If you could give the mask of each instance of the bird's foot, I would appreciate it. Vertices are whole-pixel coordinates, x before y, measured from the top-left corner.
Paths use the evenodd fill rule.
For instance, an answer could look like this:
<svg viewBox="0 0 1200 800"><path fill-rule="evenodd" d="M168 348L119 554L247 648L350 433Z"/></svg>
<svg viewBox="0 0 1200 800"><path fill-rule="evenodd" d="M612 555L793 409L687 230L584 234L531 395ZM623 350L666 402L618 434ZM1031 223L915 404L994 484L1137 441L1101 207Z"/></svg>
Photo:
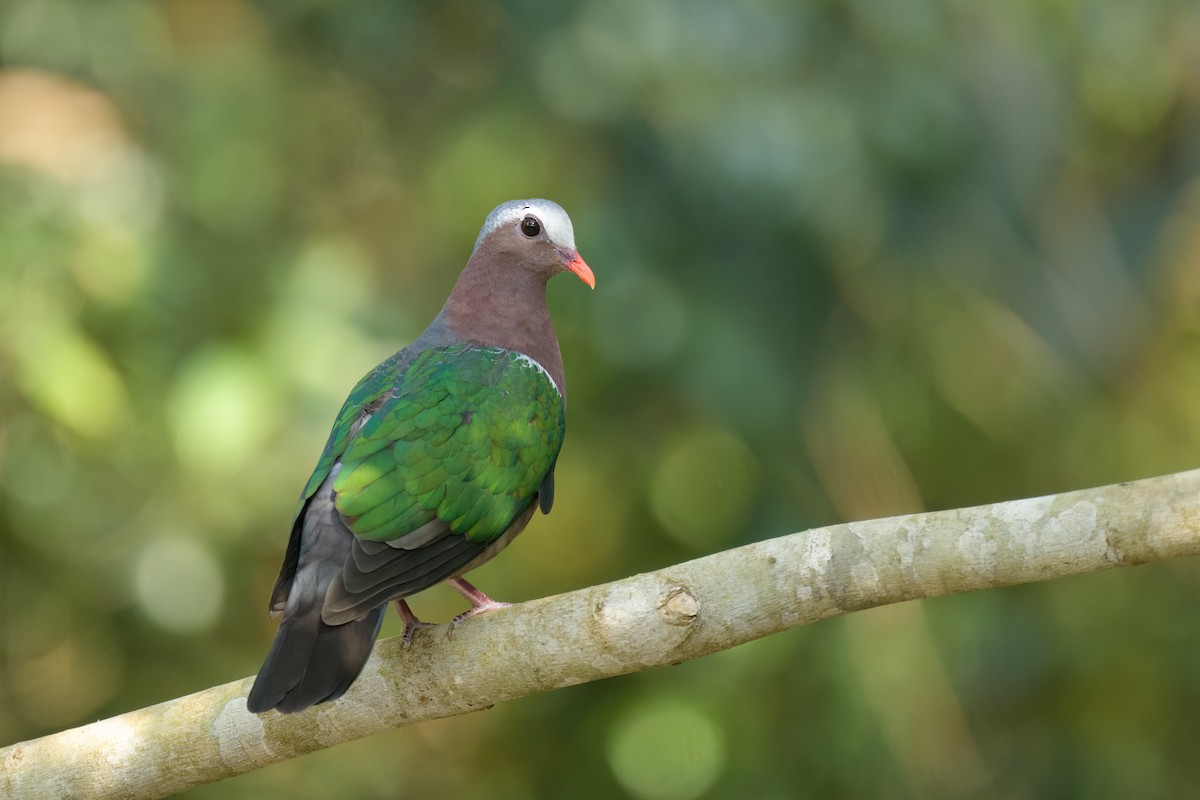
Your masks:
<svg viewBox="0 0 1200 800"><path fill-rule="evenodd" d="M479 614L488 612L512 606L512 603L497 601L489 599L486 603L482 603L473 607L467 611L456 616L452 621L452 625L456 626L468 619Z"/></svg>
<svg viewBox="0 0 1200 800"><path fill-rule="evenodd" d="M446 582L472 605L469 610L455 617L452 622L452 627L456 626L468 619L479 614L511 606L513 604L494 600L463 578L452 578Z"/></svg>
<svg viewBox="0 0 1200 800"><path fill-rule="evenodd" d="M404 624L404 631L402 635L402 642L405 647L410 645L413 633L419 628L428 627L434 627L434 624L419 620L413 612L405 600L401 599L395 601L396 608Z"/></svg>

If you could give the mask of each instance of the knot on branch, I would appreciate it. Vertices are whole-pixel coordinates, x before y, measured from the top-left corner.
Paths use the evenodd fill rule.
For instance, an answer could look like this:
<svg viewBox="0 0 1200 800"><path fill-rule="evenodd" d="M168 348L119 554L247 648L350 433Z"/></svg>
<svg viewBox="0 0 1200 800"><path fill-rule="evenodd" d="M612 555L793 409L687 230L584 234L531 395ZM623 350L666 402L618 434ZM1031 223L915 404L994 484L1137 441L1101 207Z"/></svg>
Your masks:
<svg viewBox="0 0 1200 800"><path fill-rule="evenodd" d="M685 587L675 587L665 594L660 601L659 609L666 623L674 625L691 625L699 615L700 609L699 601Z"/></svg>
<svg viewBox="0 0 1200 800"><path fill-rule="evenodd" d="M646 575L609 585L593 607L588 623L603 645L604 651L626 665L623 669L640 668L644 665L675 663L677 650L698 628L700 605L698 598L678 580L665 576Z"/></svg>

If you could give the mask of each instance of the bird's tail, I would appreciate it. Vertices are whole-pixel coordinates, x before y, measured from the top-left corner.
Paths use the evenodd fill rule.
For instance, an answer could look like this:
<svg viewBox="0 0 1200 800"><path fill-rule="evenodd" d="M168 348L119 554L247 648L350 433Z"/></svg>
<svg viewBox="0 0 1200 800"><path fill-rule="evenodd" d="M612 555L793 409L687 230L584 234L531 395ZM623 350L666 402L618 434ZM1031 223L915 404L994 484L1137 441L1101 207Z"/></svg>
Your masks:
<svg viewBox="0 0 1200 800"><path fill-rule="evenodd" d="M321 609L329 579L315 581L314 592L302 592L299 585L294 588L289 603L270 650L247 698L247 710L257 714L272 708L284 713L298 712L309 706L339 698L360 674L371 652L386 610L386 605L376 608L357 620L334 626L324 623L321 618ZM306 577L301 569L297 582L301 585Z"/></svg>
<svg viewBox="0 0 1200 800"><path fill-rule="evenodd" d="M360 674L374 645L387 606L386 602L343 624L328 625L321 618L328 587L344 566L355 538L342 521L334 505L332 487L336 466L305 506L295 525L271 600L272 614L282 612L283 618L269 652L246 701L248 710L256 714L273 708L285 714L340 697Z"/></svg>

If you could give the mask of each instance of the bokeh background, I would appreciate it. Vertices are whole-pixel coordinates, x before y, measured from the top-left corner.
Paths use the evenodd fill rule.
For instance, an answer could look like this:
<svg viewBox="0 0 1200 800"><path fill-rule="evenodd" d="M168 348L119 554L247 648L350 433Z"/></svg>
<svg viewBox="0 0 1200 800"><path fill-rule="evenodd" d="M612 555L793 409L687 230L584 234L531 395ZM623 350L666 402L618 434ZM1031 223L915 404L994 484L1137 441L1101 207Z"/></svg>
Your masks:
<svg viewBox="0 0 1200 800"><path fill-rule="evenodd" d="M4 0L0 27L0 745L30 738L253 674L274 632L265 608L294 505L341 399L359 376L419 333L444 300L488 210L509 197L550 196L567 207L599 288L556 279L550 293L570 381L571 411L554 512L474 578L494 596L519 601L604 581L771 536L832 522L1014 499L1200 466L1200 6L1183 0L846 1L709 0L337 2L333 0ZM1191 560L871 611L762 640L694 663L515 701L479 714L393 732L187 793L186 798L487 798L1174 797L1200 795L1200 563ZM445 621L463 606L444 586L416 601L421 615Z"/></svg>

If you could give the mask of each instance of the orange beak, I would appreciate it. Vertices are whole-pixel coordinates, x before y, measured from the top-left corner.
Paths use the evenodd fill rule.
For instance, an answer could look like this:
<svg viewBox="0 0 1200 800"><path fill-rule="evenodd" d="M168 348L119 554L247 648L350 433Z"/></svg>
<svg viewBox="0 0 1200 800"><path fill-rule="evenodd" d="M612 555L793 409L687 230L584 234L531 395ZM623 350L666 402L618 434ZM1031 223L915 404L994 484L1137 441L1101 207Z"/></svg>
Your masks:
<svg viewBox="0 0 1200 800"><path fill-rule="evenodd" d="M591 269L579 255L577 251L569 250L558 250L559 257L566 268L576 275L587 285L594 290L595 286L595 278Z"/></svg>

